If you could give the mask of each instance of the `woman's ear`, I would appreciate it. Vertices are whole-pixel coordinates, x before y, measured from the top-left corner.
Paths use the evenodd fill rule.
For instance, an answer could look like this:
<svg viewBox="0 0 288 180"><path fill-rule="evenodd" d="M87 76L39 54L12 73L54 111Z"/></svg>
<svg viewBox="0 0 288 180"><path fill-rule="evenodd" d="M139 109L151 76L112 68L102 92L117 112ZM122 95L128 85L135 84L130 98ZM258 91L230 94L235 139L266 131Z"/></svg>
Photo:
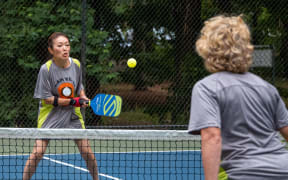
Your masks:
<svg viewBox="0 0 288 180"><path fill-rule="evenodd" d="M53 49L49 47L48 46L48 50L51 55L53 55Z"/></svg>

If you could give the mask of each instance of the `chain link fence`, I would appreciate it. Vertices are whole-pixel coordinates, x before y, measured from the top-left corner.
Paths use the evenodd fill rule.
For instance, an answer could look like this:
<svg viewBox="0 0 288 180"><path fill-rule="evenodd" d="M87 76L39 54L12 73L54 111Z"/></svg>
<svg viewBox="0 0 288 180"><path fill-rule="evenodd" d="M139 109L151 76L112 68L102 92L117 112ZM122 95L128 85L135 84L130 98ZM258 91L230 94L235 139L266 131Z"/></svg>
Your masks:
<svg viewBox="0 0 288 180"><path fill-rule="evenodd" d="M167 0L100 0L96 1L86 0L32 0L8 0L0 3L0 40L1 80L0 93L1 97L0 122L0 127L36 127L37 121L38 100L33 99L33 95L37 77L40 66L50 58L47 48L47 40L49 35L56 31L63 32L69 36L71 43L71 56L80 60L82 64L86 93L88 97L92 98L98 93L106 93L120 95L123 100L122 114L116 118L99 117L93 114L91 109L84 110L86 127L114 125L114 126L161 125L179 125L188 123L192 88L194 83L208 74L204 68L201 58L196 54L194 45L204 21L213 16L220 14L243 15L251 30L255 46L254 63L250 70L276 85L285 103L287 99L288 55L288 6L286 0L256 0L252 1L234 0L185 0L181 1ZM137 66L131 70L126 64L127 59L132 57L137 60Z"/></svg>

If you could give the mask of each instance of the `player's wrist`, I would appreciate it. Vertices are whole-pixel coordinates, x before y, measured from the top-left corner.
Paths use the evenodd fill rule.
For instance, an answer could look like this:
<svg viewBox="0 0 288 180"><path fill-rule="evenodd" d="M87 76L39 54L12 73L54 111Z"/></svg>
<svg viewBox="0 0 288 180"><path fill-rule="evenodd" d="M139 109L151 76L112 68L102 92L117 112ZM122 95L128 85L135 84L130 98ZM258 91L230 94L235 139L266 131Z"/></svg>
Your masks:
<svg viewBox="0 0 288 180"><path fill-rule="evenodd" d="M77 107L80 107L81 105L79 99L80 101L80 97L75 97L77 98L71 98L69 104L70 105Z"/></svg>
<svg viewBox="0 0 288 180"><path fill-rule="evenodd" d="M77 102L72 98L71 97L69 104L69 105L73 105L72 106Z"/></svg>
<svg viewBox="0 0 288 180"><path fill-rule="evenodd" d="M59 106L58 105L58 97L56 96L54 96L53 105L55 107Z"/></svg>

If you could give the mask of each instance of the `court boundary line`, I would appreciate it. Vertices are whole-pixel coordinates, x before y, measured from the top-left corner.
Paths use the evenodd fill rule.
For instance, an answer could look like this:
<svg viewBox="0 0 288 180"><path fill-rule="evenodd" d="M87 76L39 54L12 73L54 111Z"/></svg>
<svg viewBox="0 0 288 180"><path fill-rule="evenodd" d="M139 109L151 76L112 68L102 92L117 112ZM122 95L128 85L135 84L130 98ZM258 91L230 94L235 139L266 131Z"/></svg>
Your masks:
<svg viewBox="0 0 288 180"><path fill-rule="evenodd" d="M48 160L57 164L59 164L70 167L86 172L88 172L90 171L86 169L82 167L81 167L68 163L57 160L44 156L43 159ZM122 180L116 177L111 176L106 174L99 173L99 176L101 176L112 179L113 180Z"/></svg>

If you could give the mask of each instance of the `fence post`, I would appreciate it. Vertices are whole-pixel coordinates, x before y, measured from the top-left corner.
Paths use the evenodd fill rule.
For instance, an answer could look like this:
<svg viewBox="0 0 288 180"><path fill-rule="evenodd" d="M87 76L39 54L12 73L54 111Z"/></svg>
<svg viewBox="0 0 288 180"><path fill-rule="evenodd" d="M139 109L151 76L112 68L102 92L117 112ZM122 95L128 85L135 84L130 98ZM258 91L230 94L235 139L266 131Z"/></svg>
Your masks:
<svg viewBox="0 0 288 180"><path fill-rule="evenodd" d="M86 26L87 8L87 4L86 0L82 0L82 4L81 19L81 53L80 51L81 55L82 72L82 76L83 80L82 82L85 88L86 85L86 30L87 30ZM80 109L84 120L85 122L85 109L83 108Z"/></svg>
<svg viewBox="0 0 288 180"><path fill-rule="evenodd" d="M86 33L87 29L86 26L87 8L87 4L86 0L82 0L82 4L81 19L81 55L82 71L83 81L84 87L86 84Z"/></svg>
<svg viewBox="0 0 288 180"><path fill-rule="evenodd" d="M275 84L275 49L274 45L271 45L270 47L272 50L272 82L274 86Z"/></svg>

